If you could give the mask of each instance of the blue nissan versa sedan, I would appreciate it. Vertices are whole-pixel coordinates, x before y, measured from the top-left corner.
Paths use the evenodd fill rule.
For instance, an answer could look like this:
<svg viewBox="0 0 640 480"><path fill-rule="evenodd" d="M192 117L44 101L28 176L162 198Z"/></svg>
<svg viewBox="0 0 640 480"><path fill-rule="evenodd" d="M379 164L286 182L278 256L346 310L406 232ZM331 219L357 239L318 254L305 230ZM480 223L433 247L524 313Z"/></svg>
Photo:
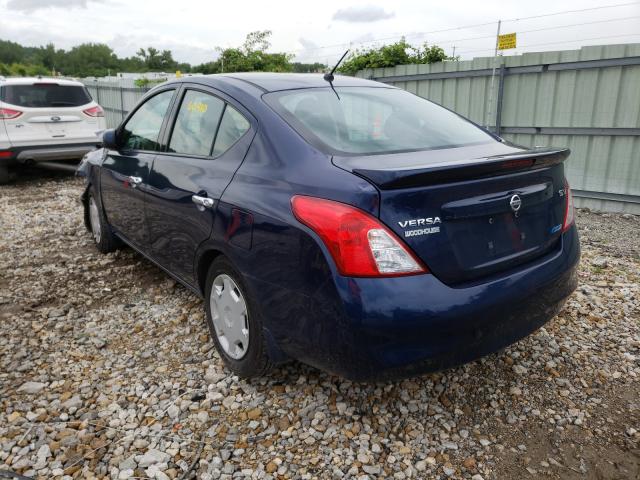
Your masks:
<svg viewBox="0 0 640 480"><path fill-rule="evenodd" d="M151 89L117 129L104 132L102 148L85 156L78 173L86 178L85 222L101 252L110 252L124 241L206 300L207 321L217 349L229 369L243 377L264 374L271 365L292 358L354 380L394 378L447 368L499 350L533 332L556 314L577 283L576 270L580 253L571 193L562 168L568 149L530 149L507 143L451 111L402 90L371 81L338 76L329 83L322 75L250 73L181 78Z"/></svg>

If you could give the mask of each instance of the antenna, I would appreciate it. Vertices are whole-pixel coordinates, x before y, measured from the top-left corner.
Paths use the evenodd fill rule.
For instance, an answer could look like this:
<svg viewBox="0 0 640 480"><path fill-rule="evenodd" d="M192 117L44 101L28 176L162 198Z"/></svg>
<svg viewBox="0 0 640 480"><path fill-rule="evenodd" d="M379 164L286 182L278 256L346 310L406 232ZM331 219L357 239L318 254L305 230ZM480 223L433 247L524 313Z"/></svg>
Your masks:
<svg viewBox="0 0 640 480"><path fill-rule="evenodd" d="M325 73L323 77L326 82L327 80L330 84L333 82L334 78L334 73L343 60L346 56L349 51L348 49L347 49L340 59L329 73Z"/></svg>
<svg viewBox="0 0 640 480"><path fill-rule="evenodd" d="M334 80L334 75L333 75L335 71L346 56L349 51L348 48L345 52L329 73L325 73L323 77L323 79L329 83L338 100L340 100L340 98L332 83Z"/></svg>

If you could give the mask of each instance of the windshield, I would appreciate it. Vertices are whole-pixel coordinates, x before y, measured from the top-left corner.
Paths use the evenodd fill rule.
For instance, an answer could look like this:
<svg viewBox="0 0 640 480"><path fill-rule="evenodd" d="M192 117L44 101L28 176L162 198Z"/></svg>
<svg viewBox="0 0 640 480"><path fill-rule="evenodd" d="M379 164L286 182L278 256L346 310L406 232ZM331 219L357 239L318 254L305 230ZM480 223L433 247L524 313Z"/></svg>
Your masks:
<svg viewBox="0 0 640 480"><path fill-rule="evenodd" d="M452 112L422 98L402 90L391 88L361 87L336 87L337 94L328 87L276 92L265 95L266 101L309 142L331 153L368 154L444 148L491 142L493 138L475 125Z"/></svg>
<svg viewBox="0 0 640 480"><path fill-rule="evenodd" d="M84 86L65 85L61 85L53 83L37 83L29 85L5 85L0 88L0 99L8 104L25 107L36 108L65 107L75 107L85 105L93 101Z"/></svg>

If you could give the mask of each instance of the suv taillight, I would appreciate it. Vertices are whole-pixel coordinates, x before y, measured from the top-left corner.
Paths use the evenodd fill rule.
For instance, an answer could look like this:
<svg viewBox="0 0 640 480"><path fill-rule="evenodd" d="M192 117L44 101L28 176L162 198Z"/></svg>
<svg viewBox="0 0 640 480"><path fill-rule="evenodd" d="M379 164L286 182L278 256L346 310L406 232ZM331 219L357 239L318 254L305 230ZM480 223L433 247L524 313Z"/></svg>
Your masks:
<svg viewBox="0 0 640 480"><path fill-rule="evenodd" d="M568 230L574 222L575 217L573 199L572 193L569 184L565 179L565 211L562 232L564 232Z"/></svg>
<svg viewBox="0 0 640 480"><path fill-rule="evenodd" d="M82 111L87 115L93 117L104 117L104 113L103 109L99 106L95 106L90 108Z"/></svg>
<svg viewBox="0 0 640 480"><path fill-rule="evenodd" d="M380 277L397 276L427 273L428 271L414 256L396 235L374 217L359 209L343 203L309 196L293 196L292 201L292 211L297 219L318 234L329 251L340 273L345 276L364 277Z"/></svg>
<svg viewBox="0 0 640 480"><path fill-rule="evenodd" d="M0 119L8 120L10 119L14 119L18 117L23 113L22 111L6 108L0 108Z"/></svg>

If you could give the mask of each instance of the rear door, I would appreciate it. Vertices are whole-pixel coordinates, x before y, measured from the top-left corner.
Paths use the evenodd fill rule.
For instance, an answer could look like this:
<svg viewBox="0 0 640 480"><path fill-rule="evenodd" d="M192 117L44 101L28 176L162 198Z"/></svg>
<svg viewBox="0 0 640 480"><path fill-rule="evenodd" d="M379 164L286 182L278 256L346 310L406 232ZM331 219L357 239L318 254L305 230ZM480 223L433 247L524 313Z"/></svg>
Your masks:
<svg viewBox="0 0 640 480"><path fill-rule="evenodd" d="M194 260L198 246L210 236L219 199L243 160L253 137L252 118L247 111L220 92L198 86L191 86L183 90L172 121L172 128L168 130L166 151L158 154L155 160L149 181L147 200L147 216L152 254L161 264L188 282L195 281Z"/></svg>
<svg viewBox="0 0 640 480"><path fill-rule="evenodd" d="M117 150L107 150L100 177L102 203L109 223L113 227L132 244L141 250L148 251L148 231L145 216L145 197L149 187L148 182L153 161L160 148L160 135L175 94L175 88L169 88L158 92L143 102L118 130L117 135L119 146Z"/></svg>
<svg viewBox="0 0 640 480"><path fill-rule="evenodd" d="M1 98L5 107L21 112L17 117L5 121L8 138L13 146L48 145L91 142L97 139L96 132L104 127L99 117L85 113L95 105L85 87L80 85L61 84L46 81L29 84L6 84L2 87Z"/></svg>

